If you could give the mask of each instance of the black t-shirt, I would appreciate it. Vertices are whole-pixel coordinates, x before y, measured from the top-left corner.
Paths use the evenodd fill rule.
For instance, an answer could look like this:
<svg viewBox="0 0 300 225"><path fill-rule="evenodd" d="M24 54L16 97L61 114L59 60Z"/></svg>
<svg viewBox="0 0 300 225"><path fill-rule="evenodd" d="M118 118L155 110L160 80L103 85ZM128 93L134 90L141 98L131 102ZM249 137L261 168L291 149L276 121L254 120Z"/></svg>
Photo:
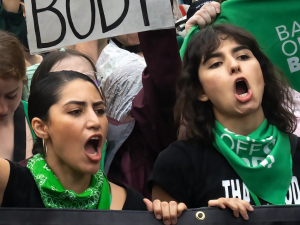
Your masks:
<svg viewBox="0 0 300 225"><path fill-rule="evenodd" d="M27 167L22 167L16 163L10 162L10 174L7 186L4 194L3 201L1 206L4 207L35 208L45 208L41 196L34 179L31 173ZM127 195L124 205L122 210L147 210L146 206L143 201L143 196L138 192L128 187L124 187L126 191Z"/></svg>
<svg viewBox="0 0 300 225"><path fill-rule="evenodd" d="M207 145L198 138L193 138L186 141L178 141L173 143L165 150L161 152L154 166L153 172L149 180L148 187L152 188L153 185L157 185L163 189L176 200L185 203L189 208L208 207L208 200L216 199L223 197L231 198L236 197L247 201L254 205L255 204L248 190L241 179L222 154L211 145ZM300 204L300 193L298 180L300 179L300 138L294 137L294 144L292 152L293 158L293 176L289 190L286 199L286 204ZM261 199L260 199L261 204L269 204Z"/></svg>

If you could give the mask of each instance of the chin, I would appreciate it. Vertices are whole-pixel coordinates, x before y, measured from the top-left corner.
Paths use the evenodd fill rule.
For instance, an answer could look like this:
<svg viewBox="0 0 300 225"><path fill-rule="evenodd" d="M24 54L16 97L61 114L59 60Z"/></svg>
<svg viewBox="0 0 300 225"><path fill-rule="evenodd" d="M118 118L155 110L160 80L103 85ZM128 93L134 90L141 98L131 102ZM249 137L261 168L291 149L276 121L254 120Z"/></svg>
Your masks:
<svg viewBox="0 0 300 225"><path fill-rule="evenodd" d="M257 104L253 105L254 104L250 105L239 108L239 110L238 110L240 115L248 115L256 112L260 109L260 105L255 105Z"/></svg>
<svg viewBox="0 0 300 225"><path fill-rule="evenodd" d="M80 168L80 172L85 173L83 174L88 174L92 175L97 173L100 167L100 163L99 161L98 165L91 165L91 164L83 166L84 167Z"/></svg>

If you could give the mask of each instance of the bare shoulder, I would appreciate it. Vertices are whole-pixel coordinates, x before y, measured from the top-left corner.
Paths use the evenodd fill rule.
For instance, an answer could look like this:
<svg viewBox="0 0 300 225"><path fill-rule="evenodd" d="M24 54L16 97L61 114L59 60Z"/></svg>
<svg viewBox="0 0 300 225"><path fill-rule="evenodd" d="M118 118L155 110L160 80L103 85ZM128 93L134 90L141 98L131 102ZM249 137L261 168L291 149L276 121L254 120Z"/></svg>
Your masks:
<svg viewBox="0 0 300 225"><path fill-rule="evenodd" d="M126 192L125 188L119 186L115 184L110 182L110 184L112 196L111 210L122 210L123 207L126 200L127 195Z"/></svg>
<svg viewBox="0 0 300 225"><path fill-rule="evenodd" d="M0 191L0 207L2 204L2 202L5 190L8 182L10 171L10 166L8 161L1 158L0 159Z"/></svg>

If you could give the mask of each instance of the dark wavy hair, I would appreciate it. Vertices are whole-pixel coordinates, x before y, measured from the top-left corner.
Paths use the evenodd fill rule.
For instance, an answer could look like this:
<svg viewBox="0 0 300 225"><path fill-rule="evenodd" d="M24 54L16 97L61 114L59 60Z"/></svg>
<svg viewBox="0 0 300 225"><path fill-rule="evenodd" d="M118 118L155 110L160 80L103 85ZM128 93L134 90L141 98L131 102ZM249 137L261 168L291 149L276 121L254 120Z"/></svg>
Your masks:
<svg viewBox="0 0 300 225"><path fill-rule="evenodd" d="M99 89L93 81L92 79L85 75L78 72L72 71L58 71L60 72L55 72L44 74L42 78L37 82L35 87L32 91L29 97L28 102L28 114L30 122L34 117L39 118L43 121L47 122L49 119L49 109L60 100L62 91L67 84L73 81L78 79L89 82L94 85L102 99L101 93ZM37 137L32 151L33 155L39 153L44 154L43 144L41 138Z"/></svg>
<svg viewBox="0 0 300 225"><path fill-rule="evenodd" d="M184 124L193 136L197 136L202 138L208 142L212 142L214 138L212 131L215 121L215 117L211 101L201 102L198 98L203 91L203 88L199 80L198 72L201 62L207 58L220 46L222 41L230 38L240 44L248 47L259 62L261 67L265 84L262 102L262 106L265 116L270 124L275 125L281 132L288 133L293 133L296 128L297 123L295 115L291 112L294 104L286 78L280 70L272 64L268 58L261 50L254 37L244 29L227 24L210 26L202 30L192 38L186 49L183 61L183 70L178 82L177 93L178 95L175 107L175 123L177 127Z"/></svg>

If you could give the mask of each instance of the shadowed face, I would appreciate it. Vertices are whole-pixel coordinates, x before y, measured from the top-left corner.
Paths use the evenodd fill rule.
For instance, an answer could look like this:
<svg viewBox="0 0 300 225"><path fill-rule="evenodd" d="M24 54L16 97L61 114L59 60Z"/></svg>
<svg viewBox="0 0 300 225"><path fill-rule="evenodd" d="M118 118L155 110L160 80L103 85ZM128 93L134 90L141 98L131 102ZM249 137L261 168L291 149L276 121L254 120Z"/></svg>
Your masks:
<svg viewBox="0 0 300 225"><path fill-rule="evenodd" d="M14 113L20 103L22 94L23 85L23 81L21 80L17 80L13 78L3 79L0 78L0 125L9 121L13 120Z"/></svg>

